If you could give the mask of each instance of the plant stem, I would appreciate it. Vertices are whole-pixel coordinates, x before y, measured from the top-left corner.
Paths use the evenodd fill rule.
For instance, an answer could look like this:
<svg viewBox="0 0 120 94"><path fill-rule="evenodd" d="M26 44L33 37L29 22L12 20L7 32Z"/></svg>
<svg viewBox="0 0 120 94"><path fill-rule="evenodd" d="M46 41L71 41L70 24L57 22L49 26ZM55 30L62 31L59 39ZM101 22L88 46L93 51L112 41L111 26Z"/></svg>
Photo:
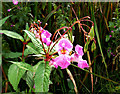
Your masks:
<svg viewBox="0 0 120 94"><path fill-rule="evenodd" d="M88 70L79 68L79 67L73 64L71 64L71 65L80 69L89 73L101 78L112 82L115 84L116 84L120 85L120 83L114 81L110 79L97 74L89 72Z"/></svg>
<svg viewBox="0 0 120 94"><path fill-rule="evenodd" d="M74 89L76 94L78 94L78 92L76 84L72 74L71 74L70 70L66 68L66 70L68 74L74 85Z"/></svg>
<svg viewBox="0 0 120 94"><path fill-rule="evenodd" d="M22 60L23 62L24 51L26 42L25 44L23 41L23 47L22 56Z"/></svg>
<svg viewBox="0 0 120 94"><path fill-rule="evenodd" d="M89 51L87 51L87 53L89 64L91 66L91 62L90 57ZM91 78L92 88L92 94L93 92L93 75L91 74ZM92 73L92 67L91 67L90 68L90 72Z"/></svg>
<svg viewBox="0 0 120 94"><path fill-rule="evenodd" d="M2 66L1 65L2 72L4 77L6 81L5 86L5 94L7 92L8 86L8 81L6 80L8 80L4 71Z"/></svg>

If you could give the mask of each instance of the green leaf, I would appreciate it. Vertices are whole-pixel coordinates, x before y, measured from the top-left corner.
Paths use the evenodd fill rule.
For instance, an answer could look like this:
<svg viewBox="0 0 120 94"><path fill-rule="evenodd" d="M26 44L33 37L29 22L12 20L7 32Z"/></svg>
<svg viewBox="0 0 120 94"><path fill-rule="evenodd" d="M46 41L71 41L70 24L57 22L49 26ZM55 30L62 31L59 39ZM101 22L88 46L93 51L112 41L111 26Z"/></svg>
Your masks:
<svg viewBox="0 0 120 94"><path fill-rule="evenodd" d="M106 70L107 78L108 76L107 65L104 57L101 45L99 35L97 26L96 21L94 16L94 18L95 30L96 35L98 44L99 46L102 57Z"/></svg>
<svg viewBox="0 0 120 94"><path fill-rule="evenodd" d="M34 84L33 77L33 72L29 71L28 70L26 77L26 82L30 88L33 88Z"/></svg>
<svg viewBox="0 0 120 94"><path fill-rule="evenodd" d="M50 74L51 70L50 69L49 62L46 62L46 66L45 67L45 62L43 61L42 60L36 71L35 76L35 80L34 78L35 82L35 92L48 92L49 88L49 83L50 85L49 81L50 83Z"/></svg>
<svg viewBox="0 0 120 94"><path fill-rule="evenodd" d="M3 54L4 58L16 58L22 56L22 53L18 52L14 52L4 53L3 51L2 56Z"/></svg>
<svg viewBox="0 0 120 94"><path fill-rule="evenodd" d="M0 20L0 28L5 22L5 21L12 15L8 16Z"/></svg>
<svg viewBox="0 0 120 94"><path fill-rule="evenodd" d="M33 67L30 65L24 62L20 62L8 61L10 62L17 65L18 67L22 69L27 70L33 71Z"/></svg>
<svg viewBox="0 0 120 94"><path fill-rule="evenodd" d="M48 14L45 19L43 23L44 24L48 21L51 16L56 12L56 10L60 8L60 4L59 6Z"/></svg>
<svg viewBox="0 0 120 94"><path fill-rule="evenodd" d="M43 51L42 45L41 45L40 41L37 40L33 33L29 32L31 31L24 30L31 39L32 42L38 51L41 53L41 51Z"/></svg>
<svg viewBox="0 0 120 94"><path fill-rule="evenodd" d="M33 48L34 44L32 47L30 43L30 45L26 45L27 49L28 47L29 52L31 52L33 54L39 54L38 50L37 52L34 46Z"/></svg>
<svg viewBox="0 0 120 94"><path fill-rule="evenodd" d="M96 45L94 41L93 42L91 46L91 50L92 52L96 49Z"/></svg>
<svg viewBox="0 0 120 94"><path fill-rule="evenodd" d="M90 32L90 39L92 40L94 37L94 27L92 25Z"/></svg>
<svg viewBox="0 0 120 94"><path fill-rule="evenodd" d="M86 53L88 49L88 42L86 42L84 46L84 52Z"/></svg>
<svg viewBox="0 0 120 94"><path fill-rule="evenodd" d="M20 80L24 74L26 70L19 68L17 65L13 64L12 64L9 69L8 72L8 78L13 87L13 89L17 91L19 82L20 82Z"/></svg>
<svg viewBox="0 0 120 94"><path fill-rule="evenodd" d="M106 35L106 37L105 41L108 42L110 39L109 35Z"/></svg>
<svg viewBox="0 0 120 94"><path fill-rule="evenodd" d="M39 62L35 65L33 67L34 72L36 72L36 71L38 67L41 63L41 61Z"/></svg>
<svg viewBox="0 0 120 94"><path fill-rule="evenodd" d="M6 30L0 30L0 33L3 33L8 36L16 39L21 39L19 40L24 41L24 38L20 35L18 33Z"/></svg>
<svg viewBox="0 0 120 94"><path fill-rule="evenodd" d="M30 39L26 33L24 33L24 37L26 42L30 40ZM29 26L27 22L26 25L26 30L29 30Z"/></svg>

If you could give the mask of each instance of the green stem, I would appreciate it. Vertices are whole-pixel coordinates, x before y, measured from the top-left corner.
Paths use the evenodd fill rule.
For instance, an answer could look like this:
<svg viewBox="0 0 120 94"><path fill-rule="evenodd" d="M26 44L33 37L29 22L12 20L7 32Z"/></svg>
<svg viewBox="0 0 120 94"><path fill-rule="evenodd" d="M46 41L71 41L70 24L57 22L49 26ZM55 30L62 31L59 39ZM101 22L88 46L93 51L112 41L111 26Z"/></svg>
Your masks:
<svg viewBox="0 0 120 94"><path fill-rule="evenodd" d="M91 66L91 63L89 51L87 51L88 60L89 62L89 66ZM92 89L92 94L93 92L93 76L91 73L91 77ZM92 73L92 67L90 67L90 72Z"/></svg>
<svg viewBox="0 0 120 94"><path fill-rule="evenodd" d="M110 79L99 75L94 73L89 72L89 70L79 68L79 67L73 64L71 64L71 65L80 69L89 73L101 78L112 82L116 84L120 85L120 83L114 81Z"/></svg>

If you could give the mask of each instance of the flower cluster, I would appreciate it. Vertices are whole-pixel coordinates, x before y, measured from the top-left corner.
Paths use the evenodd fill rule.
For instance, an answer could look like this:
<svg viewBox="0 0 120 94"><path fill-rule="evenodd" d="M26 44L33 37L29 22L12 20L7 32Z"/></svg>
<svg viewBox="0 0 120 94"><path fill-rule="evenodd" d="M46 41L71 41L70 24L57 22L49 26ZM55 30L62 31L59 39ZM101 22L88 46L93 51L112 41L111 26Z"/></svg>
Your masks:
<svg viewBox="0 0 120 94"><path fill-rule="evenodd" d="M62 69L64 69L68 67L71 63L72 62L76 62L78 63L78 67L83 68L88 68L89 66L86 60L83 60L82 57L84 55L83 51L83 47L77 44L75 47L75 50L73 54L69 54L73 52L73 45L69 40L68 38L65 38L65 35L62 35L60 40L60 37L59 40L58 40L53 43L52 42L55 34L53 36L51 41L50 39L52 35L51 33L44 29L47 24L42 28L41 26L41 22L38 20L39 25L34 22L35 23L31 24L31 28L30 31L34 34L36 38L40 39L40 40L42 43L44 51L45 51L46 57L45 61L50 61L49 65L53 65L56 68L58 68L59 65L61 68ZM54 47L54 50L57 51L58 55L58 56L54 58L54 52L51 56L49 53L52 49ZM44 45L45 43L48 47L49 45L48 49L48 50L47 51L45 47L44 49ZM53 44L53 47L50 46L52 45L50 44ZM49 48L51 47L51 49L49 49Z"/></svg>
<svg viewBox="0 0 120 94"><path fill-rule="evenodd" d="M56 69L59 65L61 68L62 69L64 69L68 67L71 63L69 62L74 62L72 61L77 62L78 62L78 67L83 68L88 68L89 66L86 60L83 60L82 57L84 55L83 51L83 47L79 46L81 45L76 45L75 47L75 51L72 55L68 54L72 51L73 47L72 43L66 38L64 38L60 39L60 40L56 46L56 51L58 52L59 56L54 59L53 58L50 62L50 65L54 65Z"/></svg>

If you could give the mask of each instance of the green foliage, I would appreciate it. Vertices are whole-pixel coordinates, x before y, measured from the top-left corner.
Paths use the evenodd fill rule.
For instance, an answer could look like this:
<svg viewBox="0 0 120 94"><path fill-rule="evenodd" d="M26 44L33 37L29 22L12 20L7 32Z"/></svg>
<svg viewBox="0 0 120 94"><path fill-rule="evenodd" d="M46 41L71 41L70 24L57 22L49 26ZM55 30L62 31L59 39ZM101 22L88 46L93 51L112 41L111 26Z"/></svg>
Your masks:
<svg viewBox="0 0 120 94"><path fill-rule="evenodd" d="M2 26L9 17L11 17L11 15L8 16L0 20L0 28Z"/></svg>
<svg viewBox="0 0 120 94"><path fill-rule="evenodd" d="M27 85L28 85L30 89L32 89L34 85L34 81L33 76L34 78L33 73L33 72L28 70L23 76L23 78L22 76L23 80L25 80Z"/></svg>
<svg viewBox="0 0 120 94"><path fill-rule="evenodd" d="M49 62L46 62L46 65L44 61L40 61L40 65L38 67L36 71L34 81L35 79L35 92L48 92L49 88L50 80L50 69Z"/></svg>
<svg viewBox="0 0 120 94"><path fill-rule="evenodd" d="M106 37L105 41L108 42L110 39L109 35L106 35Z"/></svg>
<svg viewBox="0 0 120 94"><path fill-rule="evenodd" d="M12 85L12 87L8 82L8 88L7 92L13 92L13 89L19 92L23 91L25 93L38 91L45 92L53 92L68 93L74 92L73 87L71 80L67 80L68 78L66 71L58 69L52 69L53 73L50 74L51 71L47 62L46 67L45 66L45 62L41 61L41 55L43 58L44 54L43 49L40 40L35 38L34 34L29 31L30 23L39 20L43 22L41 25L43 28L45 23L48 23L46 30L50 31L52 34L61 27L65 26L69 26L76 21L76 20L86 16L90 16L90 20L94 22L94 27L91 28L89 35L90 37L86 39L86 42L84 48L84 52L91 50L90 56L91 62L95 66L91 65L93 72L94 78L93 82L94 86L94 92L110 92L108 93L115 92L120 92L119 85L114 85L114 81L118 82L120 80L119 77L119 58L116 59L114 65L112 65L112 61L114 57L110 54L113 53L116 57L119 52L117 53L115 49L120 43L119 39L120 33L119 34L120 29L119 10L117 7L119 3L103 2L75 2L71 3L71 2L66 3L56 2L50 2L48 3L44 2L40 3L36 2L37 3L31 2L19 2L17 6L12 3L4 2L2 4L3 7L1 12L3 17L0 21L0 25L5 32L1 29L0 31L9 37L3 35L2 40L2 57L1 58L3 63L5 74L8 79ZM81 93L86 93L91 92L91 78L85 74L85 70L80 70L78 67L73 70L73 66L69 66L76 82L78 89ZM72 31L69 35L69 39L73 42L71 35L75 35L74 45L78 43L82 46L84 45L84 36L81 29L81 32L79 24L72 27ZM2 93L4 93L6 89L6 81L3 75L2 80L3 80L2 84ZM23 45L21 42L26 42L23 59L24 62L20 61L22 55ZM105 69L109 68L108 69L109 78L103 78L107 76L105 70ZM92 25L86 22L80 22L90 26ZM22 77L26 83L20 83ZM48 89L50 83L50 78L53 83ZM89 31L87 27L83 27L88 33ZM11 37L16 39L20 39L21 41L8 38ZM22 89L22 86L26 86L26 84L29 86ZM11 9L9 8L13 9L9 12L7 12L7 9ZM55 49L54 48L50 54L54 53ZM109 85L110 79L114 80ZM59 31L63 33L67 29ZM117 65L118 70L113 69ZM34 91L33 87L35 83L35 91ZM19 90L18 88L18 84L20 85ZM23 29L26 32L22 32ZM113 30L115 32L109 32ZM113 37L109 37L110 34ZM86 59L86 53L84 57ZM102 55L102 58L98 57ZM86 72L90 72L87 69ZM45 44L45 49L47 47ZM18 61L14 63L13 61ZM104 64L101 62L103 60ZM73 11L74 8L75 14ZM95 38L96 42L93 39ZM12 61L11 63L8 60ZM114 9L115 11L113 15ZM111 90L110 85L112 88ZM40 57L40 59L37 58ZM108 25L109 22L109 27ZM118 61L118 66L117 64ZM104 66L105 63L105 68Z"/></svg>
<svg viewBox="0 0 120 94"><path fill-rule="evenodd" d="M36 48L39 52L39 53L43 52L42 45L39 39L36 39L33 33L29 32L31 31L23 30L26 32L24 33L28 33L27 34L31 39L32 42Z"/></svg>
<svg viewBox="0 0 120 94"><path fill-rule="evenodd" d="M18 92L18 85L20 81L20 80L24 74L26 70L23 69L18 67L16 64L12 64L9 69L8 72L8 78L14 89L15 90Z"/></svg>
<svg viewBox="0 0 120 94"><path fill-rule="evenodd" d="M84 52L86 53L88 49L88 45L89 45L87 41L84 46Z"/></svg>
<svg viewBox="0 0 120 94"><path fill-rule="evenodd" d="M4 58L16 58L22 56L22 53L20 52L14 52L4 53L3 51L2 56L3 54Z"/></svg>
<svg viewBox="0 0 120 94"><path fill-rule="evenodd" d="M32 66L24 62L20 62L8 61L16 65L20 68L26 70L34 71L33 70Z"/></svg>
<svg viewBox="0 0 120 94"><path fill-rule="evenodd" d="M119 8L116 8L115 12L112 12L117 16L113 18L113 21L109 21L109 25L110 31L108 35L106 35L106 39L105 39L108 44L108 47L106 47L108 57L111 58L109 57L114 57L116 53L117 53L115 49L117 49L119 47L120 43L119 38L120 40L120 19L119 12Z"/></svg>
<svg viewBox="0 0 120 94"><path fill-rule="evenodd" d="M22 36L15 32L6 30L0 30L0 33L3 33L8 36L16 39L21 39L19 40L24 41L24 38Z"/></svg>
<svg viewBox="0 0 120 94"><path fill-rule="evenodd" d="M90 38L92 41L95 35L94 34L94 27L92 25L90 32Z"/></svg>
<svg viewBox="0 0 120 94"><path fill-rule="evenodd" d="M96 45L94 41L93 42L91 46L91 50L92 52L96 49Z"/></svg>

